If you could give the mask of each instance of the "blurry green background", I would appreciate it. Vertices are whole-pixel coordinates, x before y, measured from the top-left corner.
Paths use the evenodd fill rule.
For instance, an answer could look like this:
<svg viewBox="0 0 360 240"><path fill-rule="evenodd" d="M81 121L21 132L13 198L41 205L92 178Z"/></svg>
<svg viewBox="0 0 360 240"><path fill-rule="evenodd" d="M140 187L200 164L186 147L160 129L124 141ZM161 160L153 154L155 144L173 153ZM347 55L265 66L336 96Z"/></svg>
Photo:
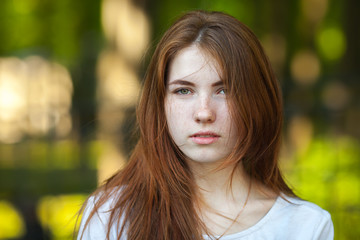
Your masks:
<svg viewBox="0 0 360 240"><path fill-rule="evenodd" d="M360 2L355 0L340 1L330 0L185 0L179 1L151 0L0 0L0 239L72 239L76 218L76 214L85 198L96 186L124 164L135 141L132 132L135 120L134 111L142 79L149 57L162 34L181 13L188 10L201 9L224 11L236 17L250 27L260 39L271 61L283 89L285 114L284 136L281 163L288 182L301 197L316 203L330 212L335 226L335 239L360 239L360 98L360 76L359 72L360 40L358 12Z"/></svg>

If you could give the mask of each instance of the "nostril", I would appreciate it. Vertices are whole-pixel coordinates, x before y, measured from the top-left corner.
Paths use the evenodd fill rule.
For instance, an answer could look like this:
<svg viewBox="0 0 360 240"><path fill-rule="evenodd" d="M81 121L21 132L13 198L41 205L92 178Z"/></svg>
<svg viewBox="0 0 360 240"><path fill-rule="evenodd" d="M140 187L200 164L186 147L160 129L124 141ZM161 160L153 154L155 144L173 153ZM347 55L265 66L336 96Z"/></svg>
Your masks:
<svg viewBox="0 0 360 240"><path fill-rule="evenodd" d="M195 120L196 122L200 122L207 123L215 121L215 113L212 111L208 109L202 109L197 112L195 116Z"/></svg>

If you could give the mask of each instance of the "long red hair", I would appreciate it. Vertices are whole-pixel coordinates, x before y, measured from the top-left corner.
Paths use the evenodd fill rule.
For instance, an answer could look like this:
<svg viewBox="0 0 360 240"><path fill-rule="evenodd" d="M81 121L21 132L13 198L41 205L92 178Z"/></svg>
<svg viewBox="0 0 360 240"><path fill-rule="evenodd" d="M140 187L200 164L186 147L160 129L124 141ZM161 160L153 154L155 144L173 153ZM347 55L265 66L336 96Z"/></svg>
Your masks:
<svg viewBox="0 0 360 240"><path fill-rule="evenodd" d="M282 102L279 87L269 62L257 38L246 26L236 19L223 13L217 12L194 11L184 15L170 27L159 42L151 60L145 78L142 94L137 110L137 117L140 137L126 167L107 180L94 194L97 200L86 223L90 220L102 205L110 199L115 199L116 205L111 210L108 232L108 239L111 225L120 224L118 239L125 233L128 240L143 239L153 240L166 239L172 240L201 239L204 232L208 232L198 215L196 206L200 201L191 171L182 153L174 143L167 128L164 105L167 72L170 62L180 50L195 44L205 53L217 60L222 79L228 90L227 99L233 120L238 127L239 139L236 147L224 163L227 167L242 164L247 174L278 194L294 195L292 191L284 181L278 166L278 157L282 124Z"/></svg>

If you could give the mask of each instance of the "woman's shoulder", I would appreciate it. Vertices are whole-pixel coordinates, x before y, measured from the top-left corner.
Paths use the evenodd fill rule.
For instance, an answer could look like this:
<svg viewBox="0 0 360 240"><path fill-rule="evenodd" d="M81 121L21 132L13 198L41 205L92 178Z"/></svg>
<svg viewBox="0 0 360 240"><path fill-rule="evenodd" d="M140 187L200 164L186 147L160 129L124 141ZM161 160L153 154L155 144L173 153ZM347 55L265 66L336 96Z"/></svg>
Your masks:
<svg viewBox="0 0 360 240"><path fill-rule="evenodd" d="M273 207L270 211L267 226L273 229L281 228L287 230L282 233L293 239L333 239L334 230L333 229L333 224L329 212L323 209L317 205L311 202L303 200L299 198L286 196L279 196ZM291 236L296 233L297 236Z"/></svg>
<svg viewBox="0 0 360 240"><path fill-rule="evenodd" d="M291 197L283 195L278 198L275 206L274 207L275 209L276 207L279 212L279 214L283 215L285 213L290 216L297 219L302 220L303 217L314 219L327 219L331 220L331 216L328 212L317 205L311 202L301 199L297 197Z"/></svg>
<svg viewBox="0 0 360 240"><path fill-rule="evenodd" d="M90 196L85 203L81 221L78 234L78 239L105 239L108 231L108 227L110 222L111 215L114 210L117 200L118 194L120 194L120 190L116 189L107 194L104 192L99 192ZM117 235L118 224L112 224L112 227L110 229L110 240Z"/></svg>
<svg viewBox="0 0 360 240"><path fill-rule="evenodd" d="M276 239L286 239L301 240L305 239L328 240L333 240L334 232L330 214L315 204L295 197L290 197L283 195L278 197L268 213L257 223L251 227L243 231L233 234L223 236L221 239L226 240L232 240L269 239L269 240ZM214 239L210 237L205 237L205 239Z"/></svg>

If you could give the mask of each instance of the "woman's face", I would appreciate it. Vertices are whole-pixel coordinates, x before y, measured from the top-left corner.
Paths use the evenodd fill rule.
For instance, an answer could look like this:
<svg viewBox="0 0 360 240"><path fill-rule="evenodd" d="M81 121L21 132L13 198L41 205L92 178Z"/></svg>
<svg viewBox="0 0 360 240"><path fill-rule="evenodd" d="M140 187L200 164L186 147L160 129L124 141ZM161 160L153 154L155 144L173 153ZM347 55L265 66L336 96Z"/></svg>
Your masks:
<svg viewBox="0 0 360 240"><path fill-rule="evenodd" d="M219 75L216 70L216 63L213 59L202 53L200 49L194 45L180 51L172 61L169 67L169 72L167 82L165 102L165 112L169 131L175 143L188 158L190 160L201 163L213 163L221 161L229 155L234 147L238 136L237 131L231 119L226 99L226 91Z"/></svg>

